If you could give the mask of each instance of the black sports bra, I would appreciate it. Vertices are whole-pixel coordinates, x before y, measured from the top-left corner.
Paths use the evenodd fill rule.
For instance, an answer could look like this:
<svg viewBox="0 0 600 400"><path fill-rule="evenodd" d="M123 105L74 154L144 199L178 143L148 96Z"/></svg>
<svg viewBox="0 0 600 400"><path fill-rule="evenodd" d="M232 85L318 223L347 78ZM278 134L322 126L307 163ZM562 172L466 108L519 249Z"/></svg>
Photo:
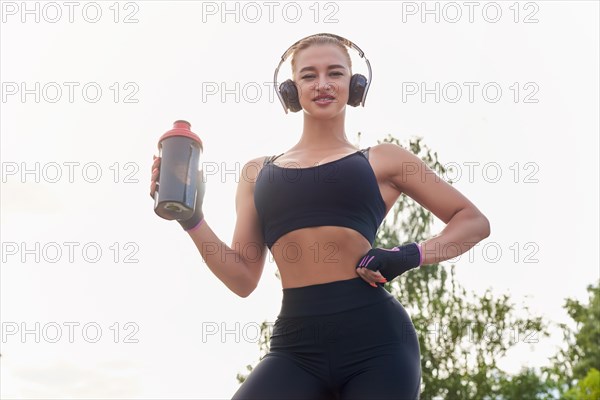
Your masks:
<svg viewBox="0 0 600 400"><path fill-rule="evenodd" d="M386 206L379 189L375 174L368 160L368 148L345 156L336 160L311 167L299 168L286 168L275 165L273 161L282 154L265 159L264 164L256 179L254 194L254 200L266 245L271 249L277 239L286 233L300 228L318 226L341 226L351 228L362 234L372 245L378 229L386 214Z"/></svg>

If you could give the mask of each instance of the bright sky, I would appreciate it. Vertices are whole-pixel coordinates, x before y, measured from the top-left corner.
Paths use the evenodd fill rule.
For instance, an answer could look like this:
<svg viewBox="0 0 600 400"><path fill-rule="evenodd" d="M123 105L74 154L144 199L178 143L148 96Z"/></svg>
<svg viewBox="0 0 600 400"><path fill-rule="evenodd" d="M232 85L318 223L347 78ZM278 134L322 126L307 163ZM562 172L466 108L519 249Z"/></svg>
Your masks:
<svg viewBox="0 0 600 400"><path fill-rule="evenodd" d="M222 240L230 244L235 222L234 196L241 166L251 158L283 152L297 142L302 126L302 114L285 114L272 89L273 72L281 55L295 40L319 32L330 32L352 39L366 54L374 73L365 108L347 108L346 133L352 141L362 131L360 147L374 145L389 133L403 141L419 135L445 165L456 167L455 187L472 200L491 222L492 236L456 261L459 281L470 291L480 293L491 287L495 295L510 294L520 313L527 307L550 323L569 320L562 307L566 296L586 300L585 287L598 279L599 4L595 1L477 2L428 2L425 10L422 2L239 2L155 1L111 2L1 2L1 200L1 397L6 398L229 398L238 386L235 376L259 358L257 335L261 321L273 322L280 308L281 290L274 263L268 262L257 290L244 300L228 290L208 269L178 224L157 218L149 194L150 167L158 138L178 119L187 119L204 143L203 161L216 171L208 177L204 206L206 221ZM529 344L520 339L519 350L500 362L511 373L522 365L543 366L562 338L558 331L552 338ZM354 72L366 74L366 64L353 52ZM279 82L290 77L289 60L282 68ZM437 220L433 234L444 228Z"/></svg>

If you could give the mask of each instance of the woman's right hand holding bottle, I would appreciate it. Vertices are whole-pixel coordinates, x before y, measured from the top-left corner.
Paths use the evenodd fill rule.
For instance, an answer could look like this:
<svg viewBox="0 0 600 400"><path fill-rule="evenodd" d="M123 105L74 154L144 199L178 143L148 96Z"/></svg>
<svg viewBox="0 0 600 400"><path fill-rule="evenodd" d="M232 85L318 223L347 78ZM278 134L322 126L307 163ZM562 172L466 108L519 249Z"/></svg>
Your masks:
<svg viewBox="0 0 600 400"><path fill-rule="evenodd" d="M202 171L201 169L198 174L198 178L194 212L190 218L183 220L177 220L184 230L189 232L199 227L204 220L202 208L203 199L205 191L205 184ZM153 155L153 159L150 190L150 195L153 199L155 196L155 192L160 189L159 181L161 158Z"/></svg>

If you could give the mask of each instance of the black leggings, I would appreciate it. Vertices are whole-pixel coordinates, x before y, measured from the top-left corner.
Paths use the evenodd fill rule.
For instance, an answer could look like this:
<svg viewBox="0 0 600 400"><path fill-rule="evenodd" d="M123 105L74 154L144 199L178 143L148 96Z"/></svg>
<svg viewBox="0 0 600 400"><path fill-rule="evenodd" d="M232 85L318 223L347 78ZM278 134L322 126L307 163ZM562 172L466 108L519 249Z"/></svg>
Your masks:
<svg viewBox="0 0 600 400"><path fill-rule="evenodd" d="M412 400L419 399L421 375L419 343L413 323L402 305L380 285L374 288L358 276L352 279L295 288L284 289L281 310L274 324L270 342L270 350L249 375L233 396L235 400L246 400L271 399L275 400L296 399L308 400L331 399L347 400L352 399L400 399Z"/></svg>

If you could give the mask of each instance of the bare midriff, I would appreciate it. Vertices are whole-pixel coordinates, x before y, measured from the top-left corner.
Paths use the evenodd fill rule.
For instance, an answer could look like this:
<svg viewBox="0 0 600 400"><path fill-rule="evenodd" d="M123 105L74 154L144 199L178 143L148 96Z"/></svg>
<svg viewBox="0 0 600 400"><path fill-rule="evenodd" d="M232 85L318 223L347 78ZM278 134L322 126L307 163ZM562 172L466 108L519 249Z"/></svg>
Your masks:
<svg viewBox="0 0 600 400"><path fill-rule="evenodd" d="M337 226L319 226L298 229L287 233L280 237L273 245L271 250L280 274L283 288L290 288L350 279L359 277L355 269L359 259L371 249L371 245L363 235L353 229Z"/></svg>

